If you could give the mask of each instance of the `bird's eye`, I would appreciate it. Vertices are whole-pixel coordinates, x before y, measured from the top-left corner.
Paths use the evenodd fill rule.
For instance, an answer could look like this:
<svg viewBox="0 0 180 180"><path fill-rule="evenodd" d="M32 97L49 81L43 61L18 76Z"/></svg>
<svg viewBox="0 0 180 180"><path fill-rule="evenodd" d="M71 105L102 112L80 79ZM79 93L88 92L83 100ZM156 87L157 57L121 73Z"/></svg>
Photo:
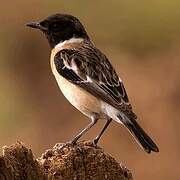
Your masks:
<svg viewBox="0 0 180 180"><path fill-rule="evenodd" d="M48 25L46 21L42 21L41 23L40 21L40 25L43 27L48 27Z"/></svg>
<svg viewBox="0 0 180 180"><path fill-rule="evenodd" d="M52 28L54 29L58 29L59 25L57 23L53 23L55 24L52 24Z"/></svg>

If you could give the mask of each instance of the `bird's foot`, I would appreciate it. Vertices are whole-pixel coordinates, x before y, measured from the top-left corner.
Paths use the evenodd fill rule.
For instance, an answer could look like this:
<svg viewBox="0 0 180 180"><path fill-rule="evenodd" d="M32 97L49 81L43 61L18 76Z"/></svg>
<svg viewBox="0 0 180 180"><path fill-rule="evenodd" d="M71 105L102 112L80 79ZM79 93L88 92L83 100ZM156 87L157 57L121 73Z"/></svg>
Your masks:
<svg viewBox="0 0 180 180"><path fill-rule="evenodd" d="M73 146L77 145L77 141L73 140L71 140L67 142L67 144Z"/></svg>
<svg viewBox="0 0 180 180"><path fill-rule="evenodd" d="M76 143L77 142L69 141L65 143L58 143L53 147L58 150L62 150L66 147L74 146Z"/></svg>
<svg viewBox="0 0 180 180"><path fill-rule="evenodd" d="M98 139L96 138L92 141L92 144L96 149L98 146L97 147Z"/></svg>

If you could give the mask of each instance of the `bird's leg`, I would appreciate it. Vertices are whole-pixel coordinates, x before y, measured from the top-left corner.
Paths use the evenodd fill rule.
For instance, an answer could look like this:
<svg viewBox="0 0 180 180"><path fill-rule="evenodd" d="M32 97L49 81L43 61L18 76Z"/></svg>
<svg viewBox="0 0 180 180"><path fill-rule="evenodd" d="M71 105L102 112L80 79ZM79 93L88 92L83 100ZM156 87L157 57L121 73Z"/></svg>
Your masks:
<svg viewBox="0 0 180 180"><path fill-rule="evenodd" d="M94 117L92 117L91 120L92 120L90 124L89 123L87 127L84 128L86 129L84 129L70 141L70 143L75 144L79 138L83 135L92 127L97 123L98 118Z"/></svg>
<svg viewBox="0 0 180 180"><path fill-rule="evenodd" d="M96 146L99 140L104 132L111 122L112 120L113 119L110 118L106 119L106 122L99 135L93 140L93 144Z"/></svg>

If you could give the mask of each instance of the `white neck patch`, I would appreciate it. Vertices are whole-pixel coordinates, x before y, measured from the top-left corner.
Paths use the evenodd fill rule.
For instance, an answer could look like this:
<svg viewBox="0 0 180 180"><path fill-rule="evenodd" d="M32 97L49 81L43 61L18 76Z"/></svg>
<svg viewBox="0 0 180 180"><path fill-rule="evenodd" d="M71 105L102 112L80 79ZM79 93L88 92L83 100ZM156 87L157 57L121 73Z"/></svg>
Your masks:
<svg viewBox="0 0 180 180"><path fill-rule="evenodd" d="M83 42L84 39L82 38L71 38L71 39L63 41L64 42L61 42L55 46L55 49L62 50L64 45L72 44L75 43L79 43Z"/></svg>

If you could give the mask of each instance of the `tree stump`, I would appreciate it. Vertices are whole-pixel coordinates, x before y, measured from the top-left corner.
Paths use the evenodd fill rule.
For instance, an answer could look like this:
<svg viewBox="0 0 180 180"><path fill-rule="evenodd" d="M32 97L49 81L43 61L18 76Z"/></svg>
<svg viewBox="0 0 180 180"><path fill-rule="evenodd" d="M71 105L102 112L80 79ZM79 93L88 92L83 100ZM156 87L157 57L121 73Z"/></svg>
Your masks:
<svg viewBox="0 0 180 180"><path fill-rule="evenodd" d="M133 180L132 175L130 171L124 166L120 164L112 157L108 154L103 151L100 147L94 147L91 142L83 141L84 142L79 142L75 145L69 144L56 144L53 148L48 150L38 159L34 159L31 149L28 148L20 142L17 143L8 147L6 146L3 147L3 154L0 158L0 180Z"/></svg>

